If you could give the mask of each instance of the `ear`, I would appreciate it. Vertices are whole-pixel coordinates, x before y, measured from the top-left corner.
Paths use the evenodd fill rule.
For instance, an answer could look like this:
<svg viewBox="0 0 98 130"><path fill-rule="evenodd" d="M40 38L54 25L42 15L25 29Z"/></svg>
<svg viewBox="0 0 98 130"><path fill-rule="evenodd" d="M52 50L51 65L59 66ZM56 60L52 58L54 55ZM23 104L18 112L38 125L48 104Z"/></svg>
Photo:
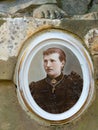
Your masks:
<svg viewBox="0 0 98 130"><path fill-rule="evenodd" d="M62 67L64 67L65 63L64 59L62 62Z"/></svg>

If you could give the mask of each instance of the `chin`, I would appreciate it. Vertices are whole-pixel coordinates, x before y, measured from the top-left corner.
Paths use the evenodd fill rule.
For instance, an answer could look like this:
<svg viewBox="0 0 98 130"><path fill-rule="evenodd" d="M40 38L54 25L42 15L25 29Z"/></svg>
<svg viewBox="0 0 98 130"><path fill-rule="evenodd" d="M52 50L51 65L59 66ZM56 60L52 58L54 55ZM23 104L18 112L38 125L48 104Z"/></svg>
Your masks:
<svg viewBox="0 0 98 130"><path fill-rule="evenodd" d="M54 75L49 73L48 74L49 77L54 77Z"/></svg>

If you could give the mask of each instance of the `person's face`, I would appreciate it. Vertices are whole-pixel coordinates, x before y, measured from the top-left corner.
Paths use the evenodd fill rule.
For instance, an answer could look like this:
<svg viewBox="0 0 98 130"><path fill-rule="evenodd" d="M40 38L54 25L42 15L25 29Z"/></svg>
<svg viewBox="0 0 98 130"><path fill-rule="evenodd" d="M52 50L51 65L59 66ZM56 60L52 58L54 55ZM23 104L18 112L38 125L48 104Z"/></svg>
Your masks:
<svg viewBox="0 0 98 130"><path fill-rule="evenodd" d="M59 54L58 53L54 53L52 54L46 55L43 57L44 63L44 68L46 72L50 77L55 78L61 74L62 68L64 65L64 61L61 62L59 58Z"/></svg>

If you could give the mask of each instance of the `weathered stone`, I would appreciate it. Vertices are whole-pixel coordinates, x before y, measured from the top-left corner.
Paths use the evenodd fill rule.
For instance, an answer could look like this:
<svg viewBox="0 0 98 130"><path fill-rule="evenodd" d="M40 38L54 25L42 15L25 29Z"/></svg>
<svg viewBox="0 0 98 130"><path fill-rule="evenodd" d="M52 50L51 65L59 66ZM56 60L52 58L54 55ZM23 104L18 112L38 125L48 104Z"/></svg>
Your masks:
<svg viewBox="0 0 98 130"><path fill-rule="evenodd" d="M90 30L88 30L90 31L86 34L85 39L86 44L93 56L94 55L98 55L98 29L96 28Z"/></svg>
<svg viewBox="0 0 98 130"><path fill-rule="evenodd" d="M28 7L35 4L31 2L34 2L37 4L45 4L46 0L40 0L38 2L40 3L36 3L37 1L37 0L4 0L0 1L0 10L4 12L0 12L1 16L5 16L10 18L2 18L0 22L0 79L7 80L12 80L16 62L17 62L17 58L23 47L28 39L37 32L43 30L41 29L54 28L64 29L76 34L83 39L84 39L85 35L89 33L89 30L96 28L96 33L98 26L98 13L91 13L83 15L78 15L73 17L69 19L56 20L36 19L25 17L26 15L21 16L19 19L19 15L23 13L21 13L14 18L12 20L12 14L20 10L23 10ZM98 128L98 108L97 110L98 102L97 100L98 96L98 91L96 91L96 98L94 102L88 111L83 115L79 121L75 122L72 124L67 124L63 126L51 126L47 127L39 125L37 121L36 123L35 121L30 119L22 109L19 104L18 99L17 101L16 90L15 85L11 82L4 81L0 81L0 130L26 130L30 129L43 130L60 130L64 129L69 130L97 130ZM94 64L95 68L95 72L97 80L97 88L98 86L98 52L98 45L97 47L98 36L93 30L90 38L88 42L92 44L87 44L87 45L93 56ZM79 14L83 14L86 13L88 6L91 8L93 3L89 0L88 0L86 4L79 4L83 1L76 1L72 4L71 9L71 11L69 7L67 8L66 9L67 10L69 15ZM69 4L65 2L67 0L65 0L58 1L59 4L62 1L63 5L62 4L64 11L66 6L64 4ZM78 6L73 4L78 2L79 8L78 8L76 7ZM97 4L98 0L94 0L95 3ZM32 15L32 7L30 11ZM92 34L94 34L94 36L92 39ZM51 0L46 1L50 2L51 4ZM8 11L8 14L4 13ZM27 16L29 16L28 13L27 11ZM7 2L6 6L5 2ZM14 2L15 4L12 3ZM70 6L71 2L69 5ZM12 13L11 15L9 14Z"/></svg>
<svg viewBox="0 0 98 130"><path fill-rule="evenodd" d="M17 61L16 60L23 45L28 38L35 33L40 30L45 28L52 27L58 27L60 24L60 20L52 20L54 21L48 20L39 20L31 18L17 18L13 19L9 18L4 21L7 21L0 25L0 79L7 79L11 80L13 78L14 68L15 70L15 65Z"/></svg>
<svg viewBox="0 0 98 130"><path fill-rule="evenodd" d="M90 12L98 12L98 4L93 4L93 5L89 11Z"/></svg>
<svg viewBox="0 0 98 130"><path fill-rule="evenodd" d="M24 9L32 5L41 5L39 4L43 5L41 4L52 3L56 3L56 0L27 0L29 1L25 0L11 0L7 1L4 1L0 2L0 12L4 12L12 14L18 11L19 10Z"/></svg>
<svg viewBox="0 0 98 130"><path fill-rule="evenodd" d="M31 129L44 130L48 130L50 129L43 126L40 126L38 123L33 120L31 120L21 108L17 99L16 89L14 84L10 81L0 81L0 118L1 116L0 121L0 130L28 130L28 128Z"/></svg>
<svg viewBox="0 0 98 130"><path fill-rule="evenodd" d="M95 73L95 77L98 81L98 28L96 28L89 30L90 31L86 34L85 38L85 42L88 48L92 54L93 55L94 67L95 71L94 69Z"/></svg>
<svg viewBox="0 0 98 130"><path fill-rule="evenodd" d="M64 11L57 7L57 5L49 4L45 4L47 5L43 5L38 8L34 10L33 15L34 18L40 18L53 19L60 19L64 17L68 17L68 16Z"/></svg>
<svg viewBox="0 0 98 130"><path fill-rule="evenodd" d="M98 55L94 55L93 59L94 61L95 71L94 69L95 73L95 77L98 83Z"/></svg>
<svg viewBox="0 0 98 130"><path fill-rule="evenodd" d="M60 5L60 6L67 14L72 15L76 15L83 14L87 13L89 4L90 4L91 0L80 0L82 1L77 0L73 1L75 0L61 0L59 3L59 0L58 1L58 2Z"/></svg>
<svg viewBox="0 0 98 130"><path fill-rule="evenodd" d="M16 61L17 63L17 58L16 57L12 57L10 58L6 61L2 60L0 60L0 79L3 79L1 80L6 79L8 80L13 79L13 74L15 69ZM8 79L8 77L9 77L9 78Z"/></svg>
<svg viewBox="0 0 98 130"><path fill-rule="evenodd" d="M6 1L0 2L0 15L4 17L9 17L19 11L25 12L24 15L28 14L26 15L30 16L28 15L33 16L33 11L37 6L49 3L51 4L52 2L53 6L55 2L56 4L56 0L39 0L41 1L37 0L27 0L29 1L23 0L15 0L17 1L13 0L8 0L10 1ZM60 10L60 8L58 12L58 7L54 8L57 10L58 13ZM47 13L47 10L44 9L43 12ZM30 8L31 8L30 11L28 11L29 9ZM24 9L29 8L27 10ZM52 8L48 9L51 10L51 9ZM40 13L40 8L39 11ZM22 15L23 17L23 12ZM51 12L52 14L52 11Z"/></svg>
<svg viewBox="0 0 98 130"><path fill-rule="evenodd" d="M15 18L1 19L6 21L0 26L0 79L9 79L11 80L13 76L14 71L16 62L17 62L17 58L19 54L21 51L21 49L28 39L37 32L43 30L41 29L53 28L57 28L64 29L76 34L83 39L85 35L89 32L90 29L97 28L98 26L98 21L90 20L86 21L88 20L81 21L83 20L78 20L72 19L74 20L67 19L59 20L37 19L25 17L26 18ZM96 49L95 46L93 47L94 51ZM96 21L96 25L95 23Z"/></svg>
<svg viewBox="0 0 98 130"><path fill-rule="evenodd" d="M0 26L6 21L4 20L0 20Z"/></svg>
<svg viewBox="0 0 98 130"><path fill-rule="evenodd" d="M94 4L98 4L98 0L94 0L93 2Z"/></svg>
<svg viewBox="0 0 98 130"><path fill-rule="evenodd" d="M98 12L91 12L93 13L89 13L82 15L75 15L71 18L74 20L97 20L98 18Z"/></svg>
<svg viewBox="0 0 98 130"><path fill-rule="evenodd" d="M39 123L35 121L30 119L30 118L22 109L17 99L17 95L15 91L16 91L15 85L10 81L0 81L0 130L32 130L32 129L35 130L68 130L97 130L98 126L98 107L97 109L98 103L98 91L96 91L96 96L95 100L86 113L76 122L60 126L50 126L46 127L46 126L39 125Z"/></svg>
<svg viewBox="0 0 98 130"><path fill-rule="evenodd" d="M32 35L39 30L43 28L44 29L46 27L50 27L54 26L56 27L60 25L60 20L52 20L54 21L48 20L40 20L29 18L17 18L13 19L9 18L5 23L1 25L0 30L0 59L2 60L6 60L10 57L16 56L17 57L20 50L24 42Z"/></svg>
<svg viewBox="0 0 98 130"><path fill-rule="evenodd" d="M40 0L41 1L35 0L27 0L29 1L23 0L11 0L9 1L1 1L0 4L0 15L4 17L22 16L31 16L39 18L49 18L49 15L58 15L55 17L53 16L53 18L61 18L65 16L66 18L66 14L71 15L81 15L86 14L90 12L98 12L97 5L98 7L98 3L97 0L84 0L80 1L76 0L77 1L72 0L68 1L70 0L60 0L62 1L57 0L58 1L56 2L56 0ZM44 5L42 7L38 6L40 5ZM57 3L57 4L60 8L57 7L56 4ZM60 10L63 9L64 11ZM49 8L48 6L49 4ZM34 15L33 13L34 11ZM59 15L60 14L62 15Z"/></svg>

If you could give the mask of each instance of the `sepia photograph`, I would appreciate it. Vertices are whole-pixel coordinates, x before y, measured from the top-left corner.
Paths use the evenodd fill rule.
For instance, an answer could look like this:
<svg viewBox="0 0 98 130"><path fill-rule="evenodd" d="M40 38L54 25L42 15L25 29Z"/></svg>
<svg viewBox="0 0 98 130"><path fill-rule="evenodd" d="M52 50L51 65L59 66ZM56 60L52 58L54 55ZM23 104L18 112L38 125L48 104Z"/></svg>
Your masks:
<svg viewBox="0 0 98 130"><path fill-rule="evenodd" d="M77 58L73 53L71 50L66 47L60 45L58 46L53 46L52 45L43 48L37 52L36 53L32 60L29 71L29 85L30 91L32 96L35 101L39 106L40 107L47 112L54 114L59 114L64 112L68 110L75 105L75 104L78 100L81 94L83 86L83 78L81 67L79 62Z"/></svg>

